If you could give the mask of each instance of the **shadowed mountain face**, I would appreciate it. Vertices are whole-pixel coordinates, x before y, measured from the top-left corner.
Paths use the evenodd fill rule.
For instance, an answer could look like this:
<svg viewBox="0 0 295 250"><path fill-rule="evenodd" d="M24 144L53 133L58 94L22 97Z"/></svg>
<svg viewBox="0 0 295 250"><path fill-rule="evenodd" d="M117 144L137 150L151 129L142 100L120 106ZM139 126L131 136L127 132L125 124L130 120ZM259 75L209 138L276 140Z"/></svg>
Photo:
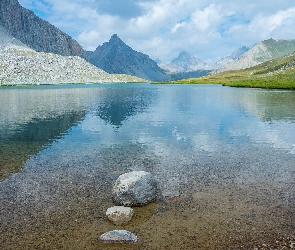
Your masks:
<svg viewBox="0 0 295 250"><path fill-rule="evenodd" d="M149 56L134 50L123 42L117 35L113 35L109 41L100 46L93 52L86 52L90 63L104 70L109 73L120 74L127 74L140 77L147 80L156 81L162 81L170 79L165 73L165 71L158 66L156 62L149 58Z"/></svg>
<svg viewBox="0 0 295 250"><path fill-rule="evenodd" d="M17 0L0 0L0 22L3 26L11 35L38 52L44 52L57 54L65 56L79 56L85 59L87 58L85 53L83 49L80 44L68 35L49 23L36 16L33 12L28 10L24 8L19 4Z"/></svg>

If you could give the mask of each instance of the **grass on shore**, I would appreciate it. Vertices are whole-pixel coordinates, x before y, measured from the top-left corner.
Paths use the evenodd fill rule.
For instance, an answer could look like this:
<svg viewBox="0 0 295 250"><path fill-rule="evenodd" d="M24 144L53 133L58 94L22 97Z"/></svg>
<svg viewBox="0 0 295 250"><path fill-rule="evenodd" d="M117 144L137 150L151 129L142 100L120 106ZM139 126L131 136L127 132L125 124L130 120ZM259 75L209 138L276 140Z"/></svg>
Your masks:
<svg viewBox="0 0 295 250"><path fill-rule="evenodd" d="M274 59L250 68L241 70L236 70L223 72L206 76L199 78L193 78L170 82L155 82L155 84L198 84L221 84L226 86L239 87L265 88L276 89L295 89L295 54L294 54L278 59Z"/></svg>

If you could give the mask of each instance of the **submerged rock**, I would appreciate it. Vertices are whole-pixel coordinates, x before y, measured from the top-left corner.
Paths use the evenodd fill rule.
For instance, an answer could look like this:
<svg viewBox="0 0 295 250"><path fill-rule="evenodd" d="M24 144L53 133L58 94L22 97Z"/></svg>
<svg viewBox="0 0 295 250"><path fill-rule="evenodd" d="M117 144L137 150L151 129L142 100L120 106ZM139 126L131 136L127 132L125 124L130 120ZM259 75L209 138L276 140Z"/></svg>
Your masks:
<svg viewBox="0 0 295 250"><path fill-rule="evenodd" d="M113 222L115 225L119 225L126 224L131 220L134 214L134 213L133 209L129 207L119 206L113 206L115 207L108 208L106 212L106 214L109 220Z"/></svg>
<svg viewBox="0 0 295 250"><path fill-rule="evenodd" d="M135 171L120 175L114 185L113 190L113 198L116 203L120 205L129 206L141 206L151 202L156 199L158 189L157 188L157 182L151 173L143 171Z"/></svg>
<svg viewBox="0 0 295 250"><path fill-rule="evenodd" d="M128 231L124 230L115 230L104 233L100 236L100 240L107 243L136 243L138 242L138 238L132 233Z"/></svg>

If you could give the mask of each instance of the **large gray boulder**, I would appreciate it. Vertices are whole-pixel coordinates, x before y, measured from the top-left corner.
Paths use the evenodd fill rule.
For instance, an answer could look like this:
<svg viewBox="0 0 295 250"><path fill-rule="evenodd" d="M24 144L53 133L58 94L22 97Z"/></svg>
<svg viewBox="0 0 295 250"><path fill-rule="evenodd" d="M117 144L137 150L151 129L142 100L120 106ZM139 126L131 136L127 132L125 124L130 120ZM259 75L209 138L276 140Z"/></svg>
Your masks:
<svg viewBox="0 0 295 250"><path fill-rule="evenodd" d="M136 243L138 242L138 238L132 233L128 231L124 230L114 230L103 234L100 236L100 240L106 243Z"/></svg>
<svg viewBox="0 0 295 250"><path fill-rule="evenodd" d="M158 189L157 186L157 182L151 173L143 171L132 171L134 172L127 173L120 175L114 185L113 190L113 198L115 202L119 205L128 206L141 206L153 201L156 199Z"/></svg>

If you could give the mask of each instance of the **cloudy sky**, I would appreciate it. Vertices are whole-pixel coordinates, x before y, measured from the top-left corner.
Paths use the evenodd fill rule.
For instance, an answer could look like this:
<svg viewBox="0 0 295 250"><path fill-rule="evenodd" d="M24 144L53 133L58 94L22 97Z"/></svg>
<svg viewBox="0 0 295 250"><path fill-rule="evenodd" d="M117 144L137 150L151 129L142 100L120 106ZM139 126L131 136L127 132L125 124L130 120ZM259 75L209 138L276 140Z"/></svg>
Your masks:
<svg viewBox="0 0 295 250"><path fill-rule="evenodd" d="M139 0L18 0L22 6L33 11L40 17L48 21L73 37L87 50L93 50L98 46L109 40L112 34L117 34L123 41L134 49L149 55L153 59L158 58L164 62L168 62L177 56L179 52L184 50L196 55L201 59L208 62L214 62L242 46L250 47L260 41L271 38L278 39L295 39L295 0L259 0Z"/></svg>

